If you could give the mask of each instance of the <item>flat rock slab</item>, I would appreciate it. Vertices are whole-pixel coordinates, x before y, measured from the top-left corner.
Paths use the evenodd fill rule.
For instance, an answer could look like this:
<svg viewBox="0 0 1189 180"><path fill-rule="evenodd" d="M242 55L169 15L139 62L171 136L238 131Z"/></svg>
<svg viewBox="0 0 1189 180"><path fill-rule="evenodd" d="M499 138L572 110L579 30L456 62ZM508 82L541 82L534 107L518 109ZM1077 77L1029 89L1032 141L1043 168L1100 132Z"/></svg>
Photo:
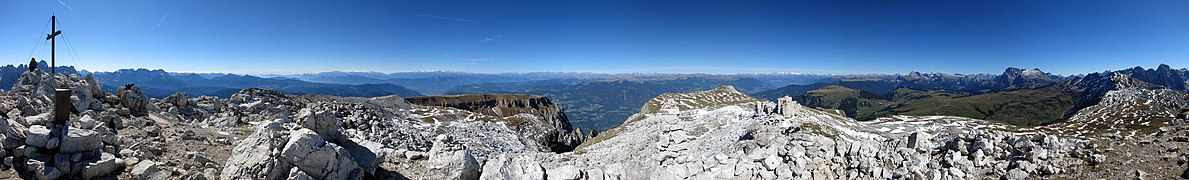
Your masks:
<svg viewBox="0 0 1189 180"><path fill-rule="evenodd" d="M45 147L48 141L52 138L51 134L51 130L44 126L38 125L32 125L25 134L26 137L25 144L40 147Z"/></svg>
<svg viewBox="0 0 1189 180"><path fill-rule="evenodd" d="M96 177L108 174L114 171L118 165L116 163L116 159L114 155L107 153L102 153L99 159L94 161L86 162L85 169L83 173L85 179L92 179Z"/></svg>
<svg viewBox="0 0 1189 180"><path fill-rule="evenodd" d="M68 131L67 136L62 139L61 144L59 148L60 152L65 153L70 153L88 151L102 148L103 144L100 138L100 134L95 131L84 129L80 129L70 128Z"/></svg>

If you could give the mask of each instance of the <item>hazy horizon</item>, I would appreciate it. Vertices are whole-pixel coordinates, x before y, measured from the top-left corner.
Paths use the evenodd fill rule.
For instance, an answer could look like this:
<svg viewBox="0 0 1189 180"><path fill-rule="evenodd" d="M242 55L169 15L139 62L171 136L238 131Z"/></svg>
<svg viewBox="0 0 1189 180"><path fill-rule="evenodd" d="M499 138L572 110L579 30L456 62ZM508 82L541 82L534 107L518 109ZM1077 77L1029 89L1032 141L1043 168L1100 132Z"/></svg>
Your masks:
<svg viewBox="0 0 1189 180"><path fill-rule="evenodd" d="M975 74L997 74L1007 67L1036 68L1056 74L1081 74L1141 66L1150 68L1162 63L1178 68L1189 67L1189 63L1189 1L1043 1L983 1L961 2L937 1L682 1L606 1L574 2L532 1L504 2L478 1L134 1L7 1L0 1L0 43L0 58L7 64L22 64L32 57L48 61L45 38L50 15L56 15L64 35L58 41L58 63L100 72L140 67L181 72L212 72L246 74L287 74L338 71L400 72L434 70L486 73L525 72L662 73L698 73L721 74L788 72L823 74L905 74L912 71Z"/></svg>
<svg viewBox="0 0 1189 180"><path fill-rule="evenodd" d="M87 69L77 69L92 72L103 72L108 73L120 70L135 70L139 69L154 70L163 70L170 73L216 74L231 74L261 76L282 76L325 73L339 72L348 73L379 73L383 74L406 73L422 73L431 72L454 73L487 74L519 74L542 73L572 73L614 75L653 74L663 75L668 74L678 75L691 74L728 75L757 74L780 74L803 75L906 75L912 72L918 72L924 74L936 73L951 74L976 75L980 74L995 75L1001 74L1005 69L1013 67L1003 67L1000 71L990 72L960 73L961 72L938 72L923 70L915 70L904 72L878 73L873 72L859 73L825 73L803 72L781 71L764 71L750 72L728 73L683 72L606 72L572 71L538 71L516 72L478 72L446 70L426 70L404 71L386 71L364 70L340 70L318 71L283 73L251 73L208 71L174 71L167 69L134 67L119 69L102 71L98 71ZM1114 68L1071 74L1067 74L1051 72L1040 68L1014 67L1022 69L1037 69L1053 75L1062 76L1073 76L1106 71L1111 71L1134 68L1136 66ZM1147 69L1156 69L1160 64L1147 66L1143 65L1138 66ZM1173 69L1189 69L1189 67L1179 67L1168 65Z"/></svg>

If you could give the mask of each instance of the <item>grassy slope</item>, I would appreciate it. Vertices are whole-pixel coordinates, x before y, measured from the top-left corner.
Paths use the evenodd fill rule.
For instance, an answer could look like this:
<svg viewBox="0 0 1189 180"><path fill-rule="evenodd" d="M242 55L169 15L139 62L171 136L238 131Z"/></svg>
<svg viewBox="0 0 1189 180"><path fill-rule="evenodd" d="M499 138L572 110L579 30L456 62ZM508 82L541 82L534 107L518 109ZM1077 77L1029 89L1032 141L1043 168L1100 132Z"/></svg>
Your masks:
<svg viewBox="0 0 1189 180"><path fill-rule="evenodd" d="M930 91L921 91L904 88L897 89L892 91L890 97L880 97L863 91L837 86L831 86L811 91L801 98L804 103L810 106L843 110L849 116L862 120L867 120L895 114L924 116L931 115L944 115L965 117L999 121L1017 125L1041 125L1059 121L1065 113L1071 110L1074 103L1073 97L1063 93L1060 87L1054 86L1041 88L983 94L970 96L965 93L938 90Z"/></svg>
<svg viewBox="0 0 1189 180"><path fill-rule="evenodd" d="M889 110L897 114L912 115L948 115L999 121L1017 125L1043 125L1061 120L1066 113L1071 110L1074 103L1073 97L1068 95L1056 86L1043 88L993 93L961 97L931 96L920 101L903 103L905 105Z"/></svg>
<svg viewBox="0 0 1189 180"><path fill-rule="evenodd" d="M893 102L883 99L877 95L864 91L838 86L827 86L808 92L802 96L800 101L809 106L833 109L841 109L846 115L860 119L872 119L886 115L888 114L880 111L889 107Z"/></svg>

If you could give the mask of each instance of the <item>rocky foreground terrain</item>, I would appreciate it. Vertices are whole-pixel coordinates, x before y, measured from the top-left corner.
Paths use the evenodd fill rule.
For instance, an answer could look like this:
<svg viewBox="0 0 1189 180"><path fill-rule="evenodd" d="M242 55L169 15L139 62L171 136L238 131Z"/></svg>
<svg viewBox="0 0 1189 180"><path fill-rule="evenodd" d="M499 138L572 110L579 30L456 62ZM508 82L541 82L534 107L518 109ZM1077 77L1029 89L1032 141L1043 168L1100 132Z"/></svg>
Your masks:
<svg viewBox="0 0 1189 180"><path fill-rule="evenodd" d="M1184 92L1120 82L1106 88L1101 101L1079 111L1068 121L1047 126L1021 127L976 119L942 116L893 116L858 122L835 110L807 108L787 97L775 102L752 98L728 86L693 93L663 94L649 101L622 125L595 135L571 127L560 107L543 97L523 95L477 95L413 98L390 96L366 98L313 95L290 95L263 89L244 89L227 98L175 94L162 99L148 99L137 85L120 86L114 94L105 92L94 76L52 76L40 71L25 72L10 91L0 93L0 137L3 141L3 178L46 179L540 179L1089 179L1160 179L1189 178L1189 134L1187 98ZM64 138L58 139L52 123L53 89L62 85L71 89L71 117Z"/></svg>

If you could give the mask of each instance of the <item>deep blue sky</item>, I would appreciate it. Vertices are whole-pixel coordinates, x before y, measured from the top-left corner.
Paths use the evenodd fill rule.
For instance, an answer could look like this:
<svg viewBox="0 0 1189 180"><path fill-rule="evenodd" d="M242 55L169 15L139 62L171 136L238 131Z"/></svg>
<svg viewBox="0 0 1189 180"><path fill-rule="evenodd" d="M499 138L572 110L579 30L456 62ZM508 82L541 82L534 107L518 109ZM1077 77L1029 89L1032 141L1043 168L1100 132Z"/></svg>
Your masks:
<svg viewBox="0 0 1189 180"><path fill-rule="evenodd" d="M0 64L25 63L31 55L48 60L48 54L32 48L44 36L49 15L57 14L63 30L78 55L77 61L70 59L59 39L61 63L101 71L138 67L188 72L286 73L341 70L395 72L399 71L440 70L479 72L517 72L540 71L722 73L769 72L846 73L904 73L911 71L962 73L998 73L1008 66L1035 68L1062 74L1076 74L1166 63L1176 67L1189 67L1189 0L1130 1L975 1L967 0L921 1L876 0L854 1L763 1L741 0L703 1L529 1L499 2L487 0L471 1L263 1L156 1L0 0Z"/></svg>

